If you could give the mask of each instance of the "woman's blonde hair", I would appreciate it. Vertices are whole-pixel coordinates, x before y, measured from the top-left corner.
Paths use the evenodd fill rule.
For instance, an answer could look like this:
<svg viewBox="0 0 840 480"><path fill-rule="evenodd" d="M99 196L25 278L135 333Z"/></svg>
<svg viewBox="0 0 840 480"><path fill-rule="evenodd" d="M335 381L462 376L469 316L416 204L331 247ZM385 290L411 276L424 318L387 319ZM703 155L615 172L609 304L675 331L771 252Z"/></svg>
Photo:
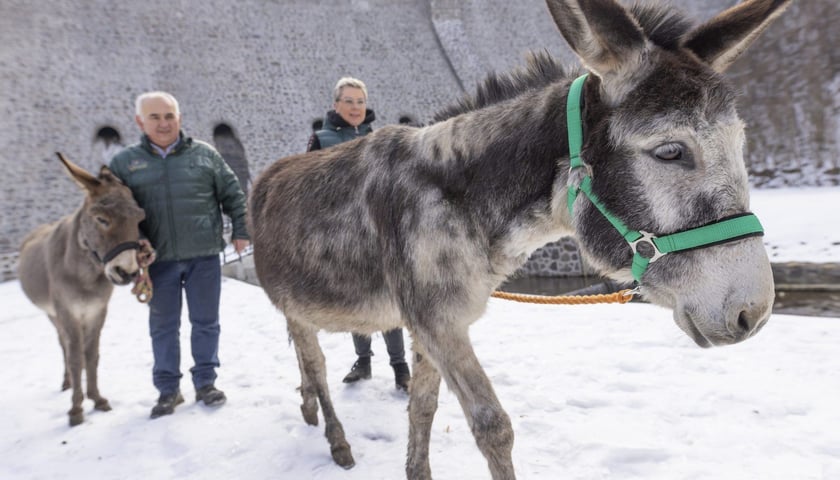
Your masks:
<svg viewBox="0 0 840 480"><path fill-rule="evenodd" d="M366 101L368 96L367 89L365 85L362 81L352 77L343 77L339 79L334 88L334 101L337 102L340 100L341 92L344 87L349 87L361 89L363 93Z"/></svg>

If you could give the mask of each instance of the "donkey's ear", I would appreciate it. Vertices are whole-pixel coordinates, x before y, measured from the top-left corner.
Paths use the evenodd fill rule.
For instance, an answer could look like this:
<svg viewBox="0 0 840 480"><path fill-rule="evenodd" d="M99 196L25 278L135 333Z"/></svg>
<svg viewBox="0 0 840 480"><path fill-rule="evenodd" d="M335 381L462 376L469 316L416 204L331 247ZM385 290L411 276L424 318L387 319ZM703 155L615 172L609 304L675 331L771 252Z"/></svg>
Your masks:
<svg viewBox="0 0 840 480"><path fill-rule="evenodd" d="M555 22L561 33L573 50L587 67L604 80L604 86L609 94L611 85L616 86L644 68L645 54L650 47L642 28L626 9L614 0L545 0Z"/></svg>
<svg viewBox="0 0 840 480"><path fill-rule="evenodd" d="M105 181L115 183L124 184L119 177L117 177L109 167L105 165L102 165L99 172L98 179L100 182Z"/></svg>
<svg viewBox="0 0 840 480"><path fill-rule="evenodd" d="M64 165L72 178L79 186L91 192L101 185L101 182L91 174L82 168L65 158L60 152L55 152L59 159Z"/></svg>
<svg viewBox="0 0 840 480"><path fill-rule="evenodd" d="M774 19L782 13L793 0L748 0L728 9L686 35L683 45L718 72L722 72L734 62L738 57L764 30Z"/></svg>

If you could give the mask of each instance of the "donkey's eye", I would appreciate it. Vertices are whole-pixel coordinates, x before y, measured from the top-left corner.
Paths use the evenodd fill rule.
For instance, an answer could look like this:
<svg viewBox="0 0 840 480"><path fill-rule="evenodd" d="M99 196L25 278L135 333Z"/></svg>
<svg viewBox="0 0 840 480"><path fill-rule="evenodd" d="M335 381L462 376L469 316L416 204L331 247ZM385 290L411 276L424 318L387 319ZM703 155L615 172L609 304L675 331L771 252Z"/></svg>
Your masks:
<svg viewBox="0 0 840 480"><path fill-rule="evenodd" d="M107 218L99 216L96 216L95 218L97 222L101 225L105 227L108 227L110 224L109 220Z"/></svg>
<svg viewBox="0 0 840 480"><path fill-rule="evenodd" d="M656 158L663 161L678 161L683 159L685 147L680 143L668 143L659 146L654 149L653 153Z"/></svg>

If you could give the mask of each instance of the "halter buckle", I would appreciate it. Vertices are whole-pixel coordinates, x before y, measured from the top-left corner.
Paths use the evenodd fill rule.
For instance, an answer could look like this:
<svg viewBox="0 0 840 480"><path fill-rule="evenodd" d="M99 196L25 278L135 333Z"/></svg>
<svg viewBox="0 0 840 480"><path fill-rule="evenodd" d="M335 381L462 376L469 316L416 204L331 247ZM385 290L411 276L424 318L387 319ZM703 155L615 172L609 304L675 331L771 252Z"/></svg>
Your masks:
<svg viewBox="0 0 840 480"><path fill-rule="evenodd" d="M654 240L658 238L658 237L648 232L642 231L638 231L642 236L638 239L629 243L631 249L635 255L639 255L643 258L648 259L648 263L652 263L654 262L666 254L666 252L662 252L657 246ZM640 245L642 246L641 250L639 249Z"/></svg>

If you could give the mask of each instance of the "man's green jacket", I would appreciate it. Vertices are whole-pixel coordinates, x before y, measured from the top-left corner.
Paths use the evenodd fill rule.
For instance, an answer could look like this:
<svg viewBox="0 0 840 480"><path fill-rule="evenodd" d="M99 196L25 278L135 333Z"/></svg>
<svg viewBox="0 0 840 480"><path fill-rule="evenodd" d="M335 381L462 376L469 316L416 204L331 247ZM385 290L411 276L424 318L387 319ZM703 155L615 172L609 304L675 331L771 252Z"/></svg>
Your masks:
<svg viewBox="0 0 840 480"><path fill-rule="evenodd" d="M246 228L246 199L234 173L215 149L208 144L185 136L182 131L179 144L164 158L154 150L147 136L143 135L140 142L120 151L111 161L110 168L131 190L139 206L145 210L146 218L140 225L141 232L149 239L157 253L157 261L183 260L197 257L217 254L224 248L222 211L232 219L232 239L249 239Z"/></svg>

